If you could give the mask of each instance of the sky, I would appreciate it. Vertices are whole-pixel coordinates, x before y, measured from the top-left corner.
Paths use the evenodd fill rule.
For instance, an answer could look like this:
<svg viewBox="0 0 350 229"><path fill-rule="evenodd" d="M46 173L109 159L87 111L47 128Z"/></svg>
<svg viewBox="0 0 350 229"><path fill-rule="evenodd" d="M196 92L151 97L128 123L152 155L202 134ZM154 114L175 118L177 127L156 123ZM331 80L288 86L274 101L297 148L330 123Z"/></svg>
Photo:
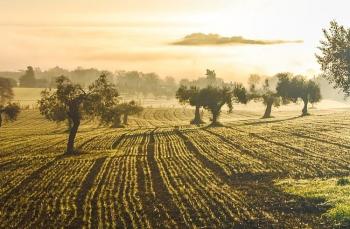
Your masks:
<svg viewBox="0 0 350 229"><path fill-rule="evenodd" d="M0 70L20 70L29 65L46 69L57 66L72 69L78 67L94 67L111 71L120 70L136 70L146 72L157 72L161 77L172 76L178 79L185 78L194 79L204 75L206 69L214 69L219 77L229 81L246 81L250 74L273 75L279 72L291 72L311 77L319 73L319 67L315 58L315 53L322 37L322 28L328 28L330 20L335 20L346 27L350 27L349 1L345 0L287 0L133 0L29 0L0 0ZM232 42L221 44L200 44L194 45L190 42L184 42L184 38L196 33L201 33L205 39L208 34L217 34L219 38L249 41L248 43ZM270 41L284 41L278 43Z"/></svg>

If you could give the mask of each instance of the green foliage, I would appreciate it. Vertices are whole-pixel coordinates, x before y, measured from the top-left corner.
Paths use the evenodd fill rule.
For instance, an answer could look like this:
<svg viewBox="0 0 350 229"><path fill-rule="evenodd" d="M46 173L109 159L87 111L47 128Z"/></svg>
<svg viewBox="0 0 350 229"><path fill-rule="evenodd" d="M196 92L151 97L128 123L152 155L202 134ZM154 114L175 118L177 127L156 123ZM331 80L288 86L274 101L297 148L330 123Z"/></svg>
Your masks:
<svg viewBox="0 0 350 229"><path fill-rule="evenodd" d="M192 86L188 88L187 86L181 85L177 91L176 93L176 97L179 101L180 103L185 104L187 103L191 105L192 106L201 106L200 91L198 87Z"/></svg>
<svg viewBox="0 0 350 229"><path fill-rule="evenodd" d="M200 97L201 103L205 109L209 110L212 114L212 124L216 124L219 116L220 115L222 106L226 104L229 108L230 113L231 112L233 108L232 101L232 96L233 96L232 92L229 88L225 87L226 88L221 88L213 87L209 86L209 87L201 89L200 92Z"/></svg>
<svg viewBox="0 0 350 229"><path fill-rule="evenodd" d="M279 81L276 90L277 90L277 94L283 97L283 99L288 100L292 100L290 101L296 102L299 98L306 101L316 103L314 102L319 102L321 99L321 94L319 86L314 81L310 80L306 80L305 77L301 76L294 76L289 73L281 73L279 74L278 75Z"/></svg>
<svg viewBox="0 0 350 229"><path fill-rule="evenodd" d="M320 47L318 47L322 54L316 54L317 61L321 66L322 71L324 72L323 76L337 88L341 88L346 96L350 96L350 28L346 28L340 25L335 21L331 21L329 29L323 29L324 40L320 41Z"/></svg>
<svg viewBox="0 0 350 229"><path fill-rule="evenodd" d="M48 120L60 122L65 120L68 118L72 119L73 116L81 118L85 115L92 117L99 117L110 107L114 106L117 102L118 93L114 85L108 82L106 75L101 75L94 83L90 85L86 92L79 84L74 84L67 78L63 76L57 78L56 82L57 84L57 90L54 91L50 90L44 90L41 94L41 100L39 100L39 109L42 115L44 115ZM77 111L73 114L71 111L72 109Z"/></svg>
<svg viewBox="0 0 350 229"><path fill-rule="evenodd" d="M61 102L59 102L57 93L51 93L51 90L45 90L41 92L41 99L38 101L40 113L46 118L51 121L61 122L67 120L68 118L67 111L67 107Z"/></svg>
<svg viewBox="0 0 350 229"><path fill-rule="evenodd" d="M139 105L134 101L129 101L131 102L126 102L118 104L114 104L113 106L108 106L108 108L101 115L101 123L106 125L107 124L112 124L112 127L122 127L121 123L121 117L123 114L123 125L127 125L128 116L135 115L140 113L143 111L143 107Z"/></svg>
<svg viewBox="0 0 350 229"><path fill-rule="evenodd" d="M14 95L12 88L11 80L9 79L0 77L0 105L5 103L13 99Z"/></svg>
<svg viewBox="0 0 350 229"><path fill-rule="evenodd" d="M314 81L310 80L308 83L307 87L308 87L307 89L309 93L309 100L311 104L316 103L320 101L322 99L321 92L319 85Z"/></svg>
<svg viewBox="0 0 350 229"><path fill-rule="evenodd" d="M20 112L20 108L18 104L9 102L14 96L13 90L12 89L11 80L10 80L6 78L1 78L0 76L0 126L1 128L3 118L8 121L15 121L17 117Z"/></svg>
<svg viewBox="0 0 350 229"><path fill-rule="evenodd" d="M73 153L73 146L76 133L80 124L80 120L85 117L102 119L112 106L113 107L117 102L118 93L114 85L108 82L106 75L101 75L95 82L88 87L88 90L84 90L81 85L72 83L69 79L63 76L57 78L56 82L57 86L57 90L53 91L44 90L41 95L41 99L38 101L40 113L45 116L49 120L59 122L67 120L72 124L70 127L70 134L67 149L67 153Z"/></svg>
<svg viewBox="0 0 350 229"><path fill-rule="evenodd" d="M258 75L251 75L249 79L248 78L249 89L250 87L249 95L249 99L256 101L262 101L266 108L263 118L270 118L271 114L272 106L278 107L281 105L282 101L281 96L277 94L276 90L271 87L270 85L269 78L266 78L262 84L260 82L261 77ZM285 100L286 104L288 100Z"/></svg>
<svg viewBox="0 0 350 229"><path fill-rule="evenodd" d="M191 86L181 85L176 93L176 97L180 103L185 104L189 104L196 107L195 118L190 122L193 124L198 124L202 123L199 116L199 108L203 107L208 110L212 113L212 124L216 123L221 111L222 106L226 104L229 108L229 112L231 112L233 108L232 102L236 102L245 104L249 101L248 95L246 90L242 84L235 83L235 84L228 86L218 87L208 86L201 89L195 86ZM216 76L215 71L207 70L207 76L213 80Z"/></svg>
<svg viewBox="0 0 350 229"><path fill-rule="evenodd" d="M1 128L3 118L7 121L14 121L17 119L18 115L20 112L20 108L18 104L14 103L9 103L6 105L0 105L0 126Z"/></svg>
<svg viewBox="0 0 350 229"><path fill-rule="evenodd" d="M302 76L294 76L289 73L280 73L276 75L278 76L279 81L276 88L277 92L277 95L281 96L284 102L290 101L297 102L300 98L304 103L304 107L301 115L307 115L307 106L309 102L314 103L318 103L321 99L321 95L320 88L317 83L311 80L307 80Z"/></svg>
<svg viewBox="0 0 350 229"><path fill-rule="evenodd" d="M238 103L247 104L249 100L249 96L247 91L245 87L241 84L239 83L235 83L233 86L233 97L234 101Z"/></svg>
<svg viewBox="0 0 350 229"><path fill-rule="evenodd" d="M208 110L212 113L212 124L216 124L219 116L221 112L221 108L226 104L229 108L229 112L232 112L233 106L233 101L246 104L248 101L248 97L245 89L242 84L237 84L237 83L233 85L233 89L228 87L219 88L217 87L211 87L211 86L201 89L199 98L203 107Z"/></svg>
<svg viewBox="0 0 350 229"><path fill-rule="evenodd" d="M138 114L142 112L143 111L143 107L139 105L134 101L129 101L131 102L127 102L123 103L117 105L118 109L121 114L132 115Z"/></svg>
<svg viewBox="0 0 350 229"><path fill-rule="evenodd" d="M337 185L342 186L349 185L350 183L349 179L345 178L340 178L339 180L338 178Z"/></svg>

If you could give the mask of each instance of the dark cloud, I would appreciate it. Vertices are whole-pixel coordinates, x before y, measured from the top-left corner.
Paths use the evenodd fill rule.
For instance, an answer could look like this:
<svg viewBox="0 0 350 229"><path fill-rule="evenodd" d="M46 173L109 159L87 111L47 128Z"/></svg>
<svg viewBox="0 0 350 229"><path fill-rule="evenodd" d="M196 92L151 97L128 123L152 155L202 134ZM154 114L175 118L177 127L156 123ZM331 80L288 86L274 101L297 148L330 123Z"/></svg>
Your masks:
<svg viewBox="0 0 350 229"><path fill-rule="evenodd" d="M217 34L208 34L198 33L194 33L184 37L182 40L171 43L173 45L187 45L191 46L210 45L227 45L231 44L242 45L246 44L249 45L272 45L276 44L295 43L303 43L303 41L301 40L269 40L251 39L247 39L240 36L227 37L223 37Z"/></svg>

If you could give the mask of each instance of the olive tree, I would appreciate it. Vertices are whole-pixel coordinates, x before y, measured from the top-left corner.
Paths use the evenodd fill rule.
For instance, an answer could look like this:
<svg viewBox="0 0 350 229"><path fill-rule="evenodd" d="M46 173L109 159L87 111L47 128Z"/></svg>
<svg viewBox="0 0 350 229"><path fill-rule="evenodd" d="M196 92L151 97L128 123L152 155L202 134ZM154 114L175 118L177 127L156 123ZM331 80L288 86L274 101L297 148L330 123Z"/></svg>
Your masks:
<svg viewBox="0 0 350 229"><path fill-rule="evenodd" d="M200 89L197 87L193 86L189 87L182 85L181 85L177 91L176 94L176 98L178 99L180 103L185 104L190 104L190 105L195 107L195 116L193 120L189 123L198 125L205 122L201 121L200 113L200 108L203 106L202 103L203 100L200 99Z"/></svg>
<svg viewBox="0 0 350 229"><path fill-rule="evenodd" d="M308 103L315 103L321 101L321 95L320 88L318 84L312 80L306 80L306 78L302 76L294 76L289 73L281 73L277 75L279 80L276 89L278 95L282 97L283 100L289 100L293 102L297 102L299 98L303 101L304 105L302 111L302 116L308 115Z"/></svg>
<svg viewBox="0 0 350 229"><path fill-rule="evenodd" d="M118 111L119 109L119 113L123 115L123 123L124 125L128 125L128 116L135 115L140 113L143 111L143 107L139 105L134 101L132 99L132 101L119 104L117 108Z"/></svg>
<svg viewBox="0 0 350 229"><path fill-rule="evenodd" d="M226 86L221 88L217 87L213 87L209 86L200 90L200 94L199 96L201 103L203 107L211 112L212 116L211 121L211 125L218 125L218 119L220 115L222 107L226 104L229 108L229 112L231 112L233 108L233 102L246 103L248 102L248 99L246 90L242 84L234 84L232 88Z"/></svg>
<svg viewBox="0 0 350 229"><path fill-rule="evenodd" d="M3 104L13 99L14 95L11 82L10 79L6 78L0 77L0 104Z"/></svg>
<svg viewBox="0 0 350 229"><path fill-rule="evenodd" d="M13 103L9 103L6 105L0 105L0 128L2 125L3 118L7 121L14 121L16 120L18 115L20 111L20 106L19 108L18 104Z"/></svg>
<svg viewBox="0 0 350 229"><path fill-rule="evenodd" d="M13 100L14 94L12 88L12 84L10 79L0 77L0 128L2 125L3 118L4 119L8 121L15 121L20 111L19 105L14 103L11 103L12 98Z"/></svg>
<svg viewBox="0 0 350 229"><path fill-rule="evenodd" d="M331 21L329 29L323 29L324 39L320 41L320 46L318 47L321 53L316 54L317 61L321 65L321 69L323 72L322 76L328 80L336 88L340 88L344 93L346 97L350 96L350 28L346 28L335 21Z"/></svg>
<svg viewBox="0 0 350 229"><path fill-rule="evenodd" d="M112 124L111 127L114 128L118 128L125 127L122 125L128 125L128 118L129 116L138 114L142 112L143 111L143 107L139 105L134 101L133 100L129 102L120 103L108 108L101 117L101 123L106 125L108 124ZM123 123L122 120L122 115L123 117Z"/></svg>
<svg viewBox="0 0 350 229"><path fill-rule="evenodd" d="M249 79L248 78L249 90L249 96L251 100L258 101L262 101L263 103L266 107L264 114L262 118L271 118L272 106L278 107L281 105L282 101L281 97L277 94L276 90L270 85L270 81L267 77L262 84L260 83L261 79L261 77L257 75L251 75Z"/></svg>
<svg viewBox="0 0 350 229"><path fill-rule="evenodd" d="M115 86L107 81L107 76L103 73L99 78L86 89L85 89L80 85L74 83L64 76L58 77L56 81L57 85L57 89L53 91L47 90L42 91L41 98L38 102L40 112L49 120L58 122L67 121L72 124L69 127L69 135L67 145L66 153L70 154L74 153L74 143L76 135L82 119L85 118L101 118L109 108L115 105L118 94Z"/></svg>

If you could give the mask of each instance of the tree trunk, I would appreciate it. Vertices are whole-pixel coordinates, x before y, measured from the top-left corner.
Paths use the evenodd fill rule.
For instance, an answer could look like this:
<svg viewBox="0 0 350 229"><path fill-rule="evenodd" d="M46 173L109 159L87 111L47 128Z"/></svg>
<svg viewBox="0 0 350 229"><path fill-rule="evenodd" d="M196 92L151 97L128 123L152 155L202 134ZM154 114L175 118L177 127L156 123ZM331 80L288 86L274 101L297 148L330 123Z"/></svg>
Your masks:
<svg viewBox="0 0 350 229"><path fill-rule="evenodd" d="M198 125L202 123L202 121L200 115L200 106L196 106L195 109L195 116L193 120L192 119L191 124L195 124Z"/></svg>
<svg viewBox="0 0 350 229"><path fill-rule="evenodd" d="M263 118L270 118L271 116L271 114L273 102L271 102L269 101L266 106L266 108Z"/></svg>
<svg viewBox="0 0 350 229"><path fill-rule="evenodd" d="M2 112L0 110L0 128L2 125Z"/></svg>
<svg viewBox="0 0 350 229"><path fill-rule="evenodd" d="M212 125L214 125L218 124L218 119L220 111L218 110L213 110L212 113Z"/></svg>
<svg viewBox="0 0 350 229"><path fill-rule="evenodd" d="M121 127L121 115L117 115L114 119L114 121L112 125L113 128L117 128Z"/></svg>
<svg viewBox="0 0 350 229"><path fill-rule="evenodd" d="M123 119L123 124L126 125L128 124L128 115L126 114L124 114Z"/></svg>
<svg viewBox="0 0 350 229"><path fill-rule="evenodd" d="M76 120L72 120L72 126L70 130L69 135L67 146L66 154L73 154L74 152L74 143L77 132L80 124L80 120L78 119L74 119Z"/></svg>
<svg viewBox="0 0 350 229"><path fill-rule="evenodd" d="M303 100L304 104L304 106L302 110L302 116L308 115L308 100Z"/></svg>
<svg viewBox="0 0 350 229"><path fill-rule="evenodd" d="M73 125L72 121L69 117L67 123L67 128L66 132L70 132L71 128L72 130L72 125Z"/></svg>

